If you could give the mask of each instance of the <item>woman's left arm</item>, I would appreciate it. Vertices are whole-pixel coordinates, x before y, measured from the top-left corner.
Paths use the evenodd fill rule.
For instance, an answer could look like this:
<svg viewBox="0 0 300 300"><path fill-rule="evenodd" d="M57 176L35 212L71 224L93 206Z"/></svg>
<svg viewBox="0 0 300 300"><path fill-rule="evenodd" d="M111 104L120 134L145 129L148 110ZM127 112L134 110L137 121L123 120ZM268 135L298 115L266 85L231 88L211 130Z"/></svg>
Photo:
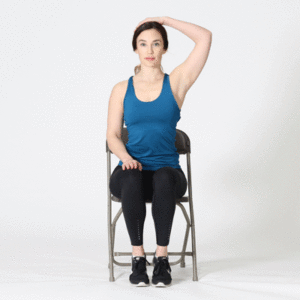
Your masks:
<svg viewBox="0 0 300 300"><path fill-rule="evenodd" d="M166 25L178 30L193 40L196 44L194 48L185 61L173 70L172 73L176 74L175 76L179 78L178 81L181 84L185 86L186 92L192 85L196 80L200 74L207 60L212 40L212 32L200 26L190 23L183 21L178 20L168 17L163 17L163 25Z"/></svg>

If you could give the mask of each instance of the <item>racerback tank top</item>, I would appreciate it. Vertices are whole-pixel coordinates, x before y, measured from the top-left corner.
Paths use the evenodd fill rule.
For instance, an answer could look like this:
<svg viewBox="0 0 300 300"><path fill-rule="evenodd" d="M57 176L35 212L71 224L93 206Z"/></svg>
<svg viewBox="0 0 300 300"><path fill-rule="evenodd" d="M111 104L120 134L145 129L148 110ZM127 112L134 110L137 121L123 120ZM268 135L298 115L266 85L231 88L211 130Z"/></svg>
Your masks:
<svg viewBox="0 0 300 300"><path fill-rule="evenodd" d="M124 121L128 131L128 141L125 147L130 156L142 164L142 170L156 170L160 168L168 166L181 169L179 162L179 154L175 146L176 129L177 123L181 117L181 112L171 90L169 79L169 75L165 73L161 93L154 101L148 102L140 101L136 96L133 84L132 75L129 79L124 100ZM124 163L120 160L118 165L122 166Z"/></svg>

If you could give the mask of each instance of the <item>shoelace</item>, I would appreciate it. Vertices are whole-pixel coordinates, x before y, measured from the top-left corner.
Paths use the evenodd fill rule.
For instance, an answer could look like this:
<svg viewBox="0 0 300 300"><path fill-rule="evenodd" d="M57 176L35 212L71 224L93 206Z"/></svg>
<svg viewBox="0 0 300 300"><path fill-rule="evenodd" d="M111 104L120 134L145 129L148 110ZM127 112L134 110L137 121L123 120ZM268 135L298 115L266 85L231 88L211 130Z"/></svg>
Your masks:
<svg viewBox="0 0 300 300"><path fill-rule="evenodd" d="M162 260L158 260L155 265L154 270L154 274L157 275L158 275L161 271L164 276L165 272L167 272L168 269L170 273L171 271L171 269L169 263L167 259L160 259Z"/></svg>
<svg viewBox="0 0 300 300"><path fill-rule="evenodd" d="M150 264L146 258L145 257L141 257L139 258L134 258L135 263L134 265L134 269L141 272L145 271L145 262L148 263L149 266Z"/></svg>

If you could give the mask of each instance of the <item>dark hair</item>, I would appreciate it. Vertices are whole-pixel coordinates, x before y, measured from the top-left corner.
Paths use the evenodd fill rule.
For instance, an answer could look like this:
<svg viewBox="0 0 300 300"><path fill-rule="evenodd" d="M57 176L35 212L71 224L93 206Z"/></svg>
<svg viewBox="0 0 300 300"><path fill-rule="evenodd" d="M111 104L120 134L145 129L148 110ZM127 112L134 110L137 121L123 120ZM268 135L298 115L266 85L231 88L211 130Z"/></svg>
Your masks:
<svg viewBox="0 0 300 300"><path fill-rule="evenodd" d="M135 30L132 42L133 50L135 51L137 48L137 44L136 42L137 38L142 31L150 29L155 29L161 34L163 41L164 46L164 50L167 50L168 48L168 42L167 33L165 29L160 23L155 21L150 21L152 22L146 22L142 24ZM134 73L137 74L141 69L141 65L137 65L134 69Z"/></svg>

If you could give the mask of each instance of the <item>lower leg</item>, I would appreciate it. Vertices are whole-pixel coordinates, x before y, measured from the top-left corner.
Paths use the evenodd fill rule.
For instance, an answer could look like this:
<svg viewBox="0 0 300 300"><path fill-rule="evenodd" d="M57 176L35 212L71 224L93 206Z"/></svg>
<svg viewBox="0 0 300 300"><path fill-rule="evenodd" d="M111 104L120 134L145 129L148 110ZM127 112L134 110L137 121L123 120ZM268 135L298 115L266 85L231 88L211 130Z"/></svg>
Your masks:
<svg viewBox="0 0 300 300"><path fill-rule="evenodd" d="M167 246L161 246L157 245L156 253L156 257L161 256L167 256Z"/></svg>
<svg viewBox="0 0 300 300"><path fill-rule="evenodd" d="M158 198L154 198L152 205L152 213L154 221L155 228L156 234L156 241L157 247L156 252L156 256L167 256L168 251L167 249L170 239L171 230L175 211L175 205L176 207L175 201L171 200L170 202L164 201L157 202L154 200L162 200ZM170 203L166 206L165 202ZM168 199L166 196L164 200Z"/></svg>
<svg viewBox="0 0 300 300"><path fill-rule="evenodd" d="M170 237L172 225L176 207L176 186L175 186L172 174L173 170L167 167L157 170L153 177L153 189L152 210L152 214L154 222L156 234L156 241L157 247L156 252L156 256L167 256L167 247L169 244Z"/></svg>
<svg viewBox="0 0 300 300"><path fill-rule="evenodd" d="M126 177L122 177L122 188L121 192L122 200L122 209L127 229L133 249L133 256L141 256L144 254L143 243L143 233L144 223L146 215L146 204L143 198L143 189L142 176L140 171L136 170L128 170L124 173L128 172Z"/></svg>
<svg viewBox="0 0 300 300"><path fill-rule="evenodd" d="M139 246L132 246L133 250L132 251L132 255L135 256L143 256L145 254L144 251L143 245Z"/></svg>

